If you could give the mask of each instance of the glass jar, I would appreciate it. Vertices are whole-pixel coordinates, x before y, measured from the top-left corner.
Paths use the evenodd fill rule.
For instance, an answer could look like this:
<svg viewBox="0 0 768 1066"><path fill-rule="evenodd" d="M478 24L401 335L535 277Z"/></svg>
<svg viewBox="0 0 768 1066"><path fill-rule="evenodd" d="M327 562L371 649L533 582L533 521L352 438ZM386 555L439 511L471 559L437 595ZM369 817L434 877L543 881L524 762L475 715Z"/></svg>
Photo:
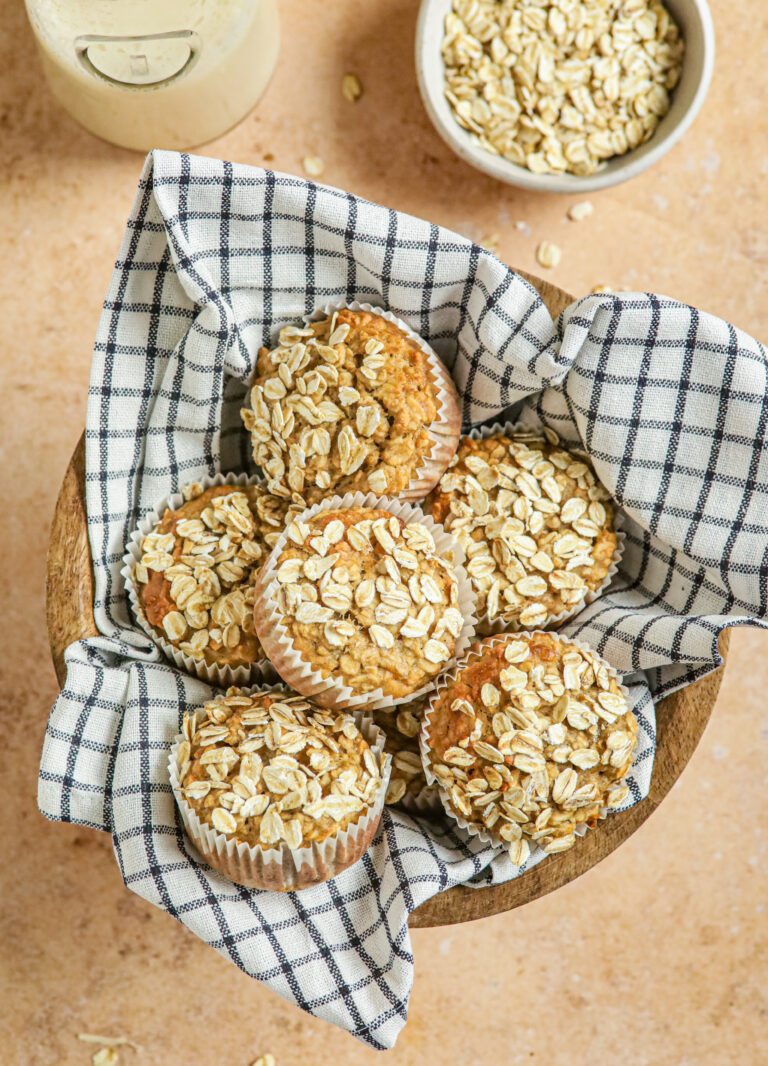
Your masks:
<svg viewBox="0 0 768 1066"><path fill-rule="evenodd" d="M46 75L54 95L76 120L95 134L118 145L142 151L156 147L180 149L202 144L225 132L243 118L262 95L275 66L279 45L279 24L275 0L26 0L27 11L38 43Z"/></svg>

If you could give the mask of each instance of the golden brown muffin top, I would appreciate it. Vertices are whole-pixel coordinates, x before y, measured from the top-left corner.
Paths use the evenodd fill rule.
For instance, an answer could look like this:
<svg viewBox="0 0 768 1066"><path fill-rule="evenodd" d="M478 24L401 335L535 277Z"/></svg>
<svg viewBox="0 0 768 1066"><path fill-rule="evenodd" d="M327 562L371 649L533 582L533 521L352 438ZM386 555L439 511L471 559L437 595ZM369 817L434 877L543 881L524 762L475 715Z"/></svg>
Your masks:
<svg viewBox="0 0 768 1066"><path fill-rule="evenodd" d="M247 665L265 658L253 628L253 583L255 575L296 507L268 492L263 485L234 486L224 485L203 490L195 483L184 490L187 499L177 510L167 510L155 529L143 538L141 558L134 571L139 601L150 625L167 641L195 659L218 665Z"/></svg>
<svg viewBox="0 0 768 1066"><path fill-rule="evenodd" d="M287 527L286 540L274 565L278 585L275 600L295 650L326 678L332 676L357 692L366 693L378 688L394 698L406 696L433 678L451 658L464 621L458 607L458 582L452 565L438 554L431 531L416 522L405 522L384 509L352 508L322 511L306 521L295 520Z"/></svg>
<svg viewBox="0 0 768 1066"><path fill-rule="evenodd" d="M587 458L567 450L549 430L546 437L535 434L496 435L481 441L463 437L455 458L424 506L459 542L468 554L467 570L478 598L478 613L501 618L515 627L533 629L544 625L547 617L577 608L607 577L616 549L613 508L608 493L598 481Z"/></svg>
<svg viewBox="0 0 768 1066"><path fill-rule="evenodd" d="M331 494L359 491L393 496L404 490L433 446L428 429L438 416L438 405L425 351L396 325L371 312L343 309L305 327L287 326L281 332L278 347L260 349L250 395L250 406L242 410L243 425L251 432L254 461L263 469L271 492L285 498L312 504Z"/></svg>
<svg viewBox="0 0 768 1066"><path fill-rule="evenodd" d="M489 638L473 646L455 674L433 700L425 727L432 770L446 794L449 806L463 818L489 830L499 841L510 844L510 856L518 866L527 859L530 839L550 853L573 846L577 825L592 825L604 810L622 803L628 790L618 785L630 766L637 735L638 723L608 665L595 654L548 633L518 634Z"/></svg>
<svg viewBox="0 0 768 1066"><path fill-rule="evenodd" d="M233 689L184 718L184 738L177 757L182 795L203 822L219 832L251 845L276 846L285 841L293 850L312 842L319 842L353 824L372 802L381 783L381 764L350 715L325 711L287 690L248 695Z"/></svg>

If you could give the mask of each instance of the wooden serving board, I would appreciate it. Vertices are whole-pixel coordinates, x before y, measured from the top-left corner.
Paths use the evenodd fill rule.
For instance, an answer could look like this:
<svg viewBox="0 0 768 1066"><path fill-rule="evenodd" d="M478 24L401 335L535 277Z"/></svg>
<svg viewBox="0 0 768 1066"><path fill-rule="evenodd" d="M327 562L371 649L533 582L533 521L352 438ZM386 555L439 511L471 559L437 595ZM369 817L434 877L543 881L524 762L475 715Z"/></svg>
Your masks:
<svg viewBox="0 0 768 1066"><path fill-rule="evenodd" d="M413 912L409 925L418 928L465 922L511 910L564 885L593 867L634 833L662 801L680 775L701 738L717 698L724 670L724 666L657 704L657 749L649 795L630 810L610 815L569 850L549 857L521 876L505 884L478 889L459 886L435 896ZM47 561L47 621L52 658L60 686L65 680L64 651L70 643L97 634L93 613L93 578L86 523L85 498L85 440L81 436L66 472L56 504ZM539 292L554 318L575 298L545 280L520 272ZM720 638L720 653L726 658L729 635L726 631Z"/></svg>

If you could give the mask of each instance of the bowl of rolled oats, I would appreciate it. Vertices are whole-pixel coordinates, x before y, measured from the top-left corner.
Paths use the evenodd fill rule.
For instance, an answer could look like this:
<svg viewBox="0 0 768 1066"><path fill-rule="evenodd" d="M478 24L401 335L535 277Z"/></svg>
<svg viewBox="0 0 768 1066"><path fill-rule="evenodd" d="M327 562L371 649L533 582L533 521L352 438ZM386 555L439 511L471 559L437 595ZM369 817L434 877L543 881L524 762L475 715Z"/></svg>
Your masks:
<svg viewBox="0 0 768 1066"><path fill-rule="evenodd" d="M423 0L417 25L416 64L422 98L437 132L463 160L503 182L542 191L568 193L594 191L631 179L655 163L680 140L699 112L711 80L714 58L714 30L707 0L524 0Z"/></svg>

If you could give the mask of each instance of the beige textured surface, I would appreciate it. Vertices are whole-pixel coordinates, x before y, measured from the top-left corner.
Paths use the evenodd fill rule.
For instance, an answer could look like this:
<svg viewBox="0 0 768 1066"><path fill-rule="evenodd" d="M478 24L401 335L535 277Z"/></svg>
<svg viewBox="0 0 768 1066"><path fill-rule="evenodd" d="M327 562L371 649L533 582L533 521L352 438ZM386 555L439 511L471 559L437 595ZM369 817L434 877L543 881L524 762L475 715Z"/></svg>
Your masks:
<svg viewBox="0 0 768 1066"><path fill-rule="evenodd" d="M43 621L44 552L55 494L83 422L91 343L101 302L141 164L138 156L104 145L77 128L45 94L20 0L0 0L3 32L0 36L0 383L3 389L2 471L7 504L0 529L5 564L0 579L3 649L1 710L8 761L4 770L5 820L0 846L0 1058L12 1066L88 1064L90 1049L73 1038L81 1030L126 1033L146 1048L136 1063L248 1064L262 1051L273 1051L280 1066L308 1063L372 1064L377 1056L341 1033L308 1018L244 976L166 916L123 889L107 836L44 822L35 807L35 773L47 709L56 692ZM618 852L577 882L521 910L470 926L415 932L416 980L409 1023L386 1062L581 1066L619 1055L628 1066L715 1066L768 1061L768 919L765 913L768 837L765 803L767 635L741 630L734 635L728 673L711 723L686 773L658 813ZM276 77L256 114L205 152L298 173L305 154L323 157L327 182L447 224L477 239L498 232L505 261L535 270L534 248L542 238L555 240L565 252L552 280L578 293L600 282L651 288L697 303L768 340L768 243L764 111L768 14L762 0L713 0L719 51L711 97L688 137L655 169L631 184L592 197L595 214L579 224L564 220L569 199L543 198L493 184L453 158L428 125L416 93L411 57L415 2L336 0L317 23L313 0L286 0L283 6L284 45ZM343 100L339 81L347 69L359 74L366 93L356 106ZM230 1030L223 1059L215 1034Z"/></svg>

